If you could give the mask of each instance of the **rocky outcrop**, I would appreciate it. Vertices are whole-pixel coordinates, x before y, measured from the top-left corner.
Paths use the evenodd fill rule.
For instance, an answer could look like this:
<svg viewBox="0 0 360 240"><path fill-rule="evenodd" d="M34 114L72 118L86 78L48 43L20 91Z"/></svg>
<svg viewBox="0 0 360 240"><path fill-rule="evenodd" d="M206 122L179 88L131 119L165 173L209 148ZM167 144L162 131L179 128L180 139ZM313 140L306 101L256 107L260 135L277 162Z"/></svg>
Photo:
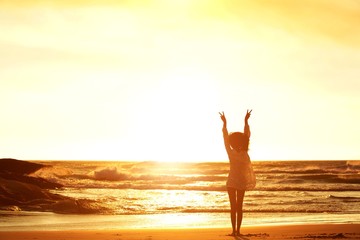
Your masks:
<svg viewBox="0 0 360 240"><path fill-rule="evenodd" d="M59 201L68 201L70 198L49 192L50 189L62 188L61 184L51 182L46 180L46 179L28 176L30 174L46 166L41 164L17 160L15 159L0 159L0 209L5 210L10 210L14 211L25 210L52 211L52 206L58 204Z"/></svg>
<svg viewBox="0 0 360 240"><path fill-rule="evenodd" d="M63 187L61 184L51 182L43 178L29 176L29 174L33 173L42 168L47 167L52 167L41 164L11 159L0 159L0 210L11 211L49 211L57 213L72 214L106 213L106 209L100 206L93 200L72 198L52 193L51 190Z"/></svg>

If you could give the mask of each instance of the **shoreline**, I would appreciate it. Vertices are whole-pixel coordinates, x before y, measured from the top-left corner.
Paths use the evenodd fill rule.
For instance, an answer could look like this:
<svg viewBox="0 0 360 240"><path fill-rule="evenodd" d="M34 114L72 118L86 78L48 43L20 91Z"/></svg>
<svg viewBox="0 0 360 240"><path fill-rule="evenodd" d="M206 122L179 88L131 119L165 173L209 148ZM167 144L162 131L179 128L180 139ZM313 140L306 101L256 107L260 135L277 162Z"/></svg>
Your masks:
<svg viewBox="0 0 360 240"><path fill-rule="evenodd" d="M360 239L360 224L327 224L311 224L289 225L249 226L242 227L242 236L238 237L227 236L231 230L230 228L187 228L165 229L158 228L150 229L125 229L103 230L76 230L54 231L45 230L41 231L0 231L0 239L5 239L20 240L26 239L49 240L57 239L68 240L76 239L77 240L106 240L122 240L126 239L130 240L141 239L161 240L170 239L174 240L187 239L213 240L222 239L240 239L244 240L253 239L269 239L267 240L277 239Z"/></svg>
<svg viewBox="0 0 360 240"><path fill-rule="evenodd" d="M88 230L90 225L92 230L96 230L103 231L121 229L178 229L182 228L187 229L191 229L226 228L231 226L229 213L195 213L191 214L185 213L151 214L145 215L78 215L68 214L70 215L52 213L34 212L4 212L0 216L3 221L0 225L0 231L41 231L45 230L50 231L79 231ZM265 213L251 214L245 213L242 227L254 227L298 225L347 224L360 224L360 214L330 214L326 213L318 214L276 214L272 213L264 214Z"/></svg>

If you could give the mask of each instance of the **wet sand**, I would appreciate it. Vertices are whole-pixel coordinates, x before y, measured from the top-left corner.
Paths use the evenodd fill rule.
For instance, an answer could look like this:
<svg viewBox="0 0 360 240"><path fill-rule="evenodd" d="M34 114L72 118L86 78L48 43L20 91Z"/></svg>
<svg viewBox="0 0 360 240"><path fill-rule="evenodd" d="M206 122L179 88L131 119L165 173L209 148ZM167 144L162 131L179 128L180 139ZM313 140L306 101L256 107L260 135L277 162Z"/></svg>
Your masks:
<svg viewBox="0 0 360 240"><path fill-rule="evenodd" d="M226 236L230 233L230 229L218 228L210 228L202 229L198 228L176 229L129 229L107 230L80 230L58 231L4 231L0 232L0 239L3 240L52 240L122 240L164 240L168 239L175 240L189 239L206 240L235 239L241 240L256 239L266 239L270 240L275 239L347 239L360 239L360 224L329 224L309 225L305 224L303 225L293 225L261 226L247 226L242 228L242 236L236 237Z"/></svg>

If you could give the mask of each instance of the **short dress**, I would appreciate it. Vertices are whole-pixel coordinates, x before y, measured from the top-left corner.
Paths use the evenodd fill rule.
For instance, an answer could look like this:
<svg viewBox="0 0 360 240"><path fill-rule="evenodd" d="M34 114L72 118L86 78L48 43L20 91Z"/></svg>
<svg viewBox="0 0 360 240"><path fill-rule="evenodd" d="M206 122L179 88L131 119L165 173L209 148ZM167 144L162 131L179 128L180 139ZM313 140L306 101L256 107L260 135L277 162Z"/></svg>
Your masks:
<svg viewBox="0 0 360 240"><path fill-rule="evenodd" d="M226 186L229 188L234 188L240 190L251 190L255 188L256 184L256 179L255 174L253 170L249 155L248 155L247 151L242 151L238 152L230 147L229 137L227 129L223 127L223 134L225 147L229 158L230 164L230 169Z"/></svg>

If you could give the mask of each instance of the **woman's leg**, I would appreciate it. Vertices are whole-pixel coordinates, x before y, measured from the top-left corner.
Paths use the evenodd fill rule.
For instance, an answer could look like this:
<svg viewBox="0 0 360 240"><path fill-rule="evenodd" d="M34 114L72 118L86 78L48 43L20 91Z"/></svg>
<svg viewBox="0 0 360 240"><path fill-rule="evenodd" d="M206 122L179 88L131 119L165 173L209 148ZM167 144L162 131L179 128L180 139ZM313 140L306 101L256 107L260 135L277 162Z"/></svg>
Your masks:
<svg viewBox="0 0 360 240"><path fill-rule="evenodd" d="M236 206L237 212L237 231L236 231L239 236L240 234L240 229L242 221L243 215L243 209L242 211L243 205L243 201L245 193L245 191L243 190L238 190L236 191L237 199L237 208Z"/></svg>
<svg viewBox="0 0 360 240"><path fill-rule="evenodd" d="M235 227L236 223L236 213L237 209L236 193L236 189L232 188L227 188L228 193L230 202L231 214L231 216L232 230L233 228L232 235L236 236L235 235L236 231Z"/></svg>

